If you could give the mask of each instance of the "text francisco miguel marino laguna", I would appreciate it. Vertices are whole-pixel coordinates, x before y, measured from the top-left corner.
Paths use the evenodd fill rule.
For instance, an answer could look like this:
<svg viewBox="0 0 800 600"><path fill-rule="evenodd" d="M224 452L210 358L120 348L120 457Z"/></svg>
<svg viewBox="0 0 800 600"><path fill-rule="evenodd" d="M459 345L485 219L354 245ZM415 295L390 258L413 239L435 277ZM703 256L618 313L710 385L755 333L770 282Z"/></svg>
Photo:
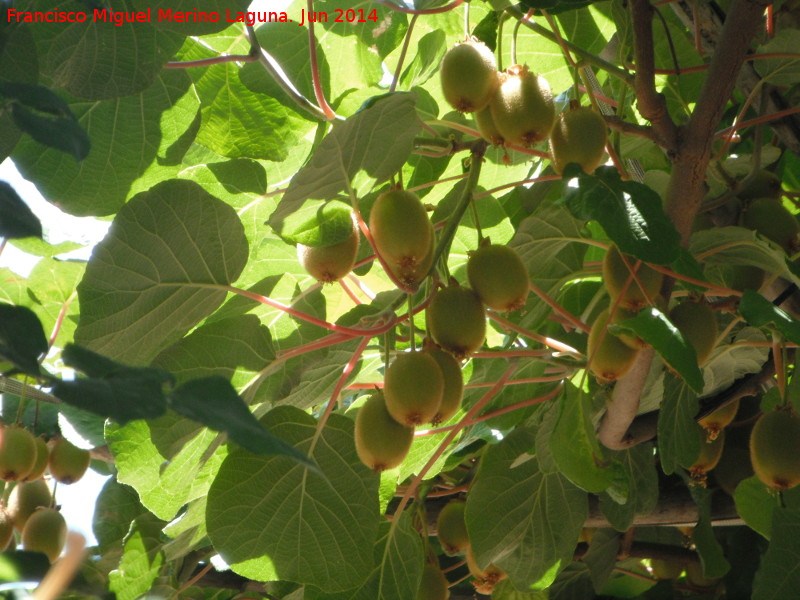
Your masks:
<svg viewBox="0 0 800 600"><path fill-rule="evenodd" d="M94 9L91 13L79 11L64 11L57 8L49 11L26 11L9 8L7 12L7 22L28 23L65 23L104 22L120 26L130 23L148 23L152 20L181 23L218 22L241 22L252 26L258 23L283 22L296 22L283 11L269 11L243 12L226 9L224 15L216 11L182 11L170 9L149 9L138 11L114 11L110 9ZM308 11L301 9L298 25L302 26L307 22L340 22L355 23L376 22L378 18L376 9L336 9L332 11Z"/></svg>

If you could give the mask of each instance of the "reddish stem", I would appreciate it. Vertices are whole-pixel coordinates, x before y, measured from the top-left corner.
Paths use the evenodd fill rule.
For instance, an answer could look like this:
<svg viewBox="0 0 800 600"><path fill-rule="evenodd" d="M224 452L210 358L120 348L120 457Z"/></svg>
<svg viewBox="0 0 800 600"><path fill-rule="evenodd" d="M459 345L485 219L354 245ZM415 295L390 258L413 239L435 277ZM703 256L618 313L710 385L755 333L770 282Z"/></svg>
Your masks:
<svg viewBox="0 0 800 600"><path fill-rule="evenodd" d="M220 56L190 61L167 62L163 67L170 69L186 68L201 67L232 62L258 62L258 57L254 55L223 55Z"/></svg>
<svg viewBox="0 0 800 600"><path fill-rule="evenodd" d="M521 327L496 313L487 311L488 317L507 328L557 351L574 355L578 357L583 356L580 352L574 348L555 339L532 332Z"/></svg>
<svg viewBox="0 0 800 600"><path fill-rule="evenodd" d="M363 303L360 300L344 281L342 278L338 282L342 288L351 300L358 305Z"/></svg>
<svg viewBox="0 0 800 600"><path fill-rule="evenodd" d="M359 344L353 355L343 369L340 377L334 389L324 412L321 416L317 428L317 432L321 432L325 425L344 387L347 380L354 369L362 354L366 347L369 343L371 338L364 338Z"/></svg>
<svg viewBox="0 0 800 600"><path fill-rule="evenodd" d="M328 103L322 87L316 50L316 42L314 32L314 21L309 19L308 23L309 39L310 61L314 91L317 102L328 120L332 120L336 118L336 114ZM307 0L307 9L309 14L313 14L313 0Z"/></svg>
<svg viewBox="0 0 800 600"><path fill-rule="evenodd" d="M732 132L737 131L744 128L782 118L793 114L800 113L800 107L793 107L769 115L765 115L746 121L740 122L733 126L724 129L715 133L715 137L724 137L728 135Z"/></svg>

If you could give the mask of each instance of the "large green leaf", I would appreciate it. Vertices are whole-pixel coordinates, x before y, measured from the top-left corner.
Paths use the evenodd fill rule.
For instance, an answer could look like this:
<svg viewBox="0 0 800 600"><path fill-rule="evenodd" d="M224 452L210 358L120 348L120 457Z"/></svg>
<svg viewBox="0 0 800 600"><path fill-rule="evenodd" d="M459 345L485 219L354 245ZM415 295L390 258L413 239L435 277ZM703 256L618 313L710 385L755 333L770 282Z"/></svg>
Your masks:
<svg viewBox="0 0 800 600"><path fill-rule="evenodd" d="M137 196L119 212L108 235L96 248L78 290L81 307L81 320L75 334L76 341L112 358L135 364L148 364L161 349L181 338L190 328L217 308L226 296L225 286L234 282L246 264L248 248L241 223L233 209L212 197L197 185L187 181L171 180Z"/></svg>
<svg viewBox="0 0 800 600"><path fill-rule="evenodd" d="M759 327L770 326L775 328L784 338L796 344L800 343L800 322L756 292L746 289L740 303L740 311L743 317L751 324Z"/></svg>
<svg viewBox="0 0 800 600"><path fill-rule="evenodd" d="M357 456L353 440L354 428L352 420L336 414L331 415L323 430L318 432L315 418L293 407L279 407L267 413L262 422L272 434L293 445L317 463L324 476L318 475L284 458L276 456L257 456L242 450L233 450L223 463L208 495L207 517L208 533L216 549L236 573L261 581L281 579L310 584L330 592L344 591L362 585L371 572L374 563L373 548L378 532L378 477L367 470Z"/></svg>
<svg viewBox="0 0 800 600"><path fill-rule="evenodd" d="M54 149L43 150L39 144L29 139L23 139L16 147L13 158L23 176L35 183L44 196L70 214L81 215L109 215L117 211L129 196L132 184L156 159L162 144L169 142L168 130L173 130L171 136L186 131L191 124L181 117L188 112L197 111L198 102L186 73L178 70L166 70L159 74L156 83L138 94L102 101L71 101L69 106L81 126L88 134L92 143L92 149L87 158L77 164L74 158ZM137 152L131 152L132 147L138 148Z"/></svg>
<svg viewBox="0 0 800 600"><path fill-rule="evenodd" d="M134 600L149 592L165 561L162 549L161 533L164 523L151 515L147 514L135 518L126 537L123 542L123 554L118 569L109 574L109 589L116 594L117 600Z"/></svg>
<svg viewBox="0 0 800 600"><path fill-rule="evenodd" d="M622 532L627 531L633 523L634 518L638 515L646 515L651 513L656 507L659 495L658 482L658 475L654 462L653 447L652 443L644 443L623 451L618 452L616 457L621 463L630 482L628 489L628 495L624 504L620 504L616 499L605 493L600 496L600 508L613 528Z"/></svg>
<svg viewBox="0 0 800 600"><path fill-rule="evenodd" d="M680 466L689 468L699 456L703 435L703 431L694 418L699 410L698 395L690 389L686 384L671 373L667 373L664 380L664 393L658 419L659 456L662 469L666 474L672 474Z"/></svg>
<svg viewBox="0 0 800 600"><path fill-rule="evenodd" d="M48 342L41 323L33 311L25 307L0 304L0 358L10 362L24 373L38 375L40 371L38 359L48 351Z"/></svg>
<svg viewBox="0 0 800 600"><path fill-rule="evenodd" d="M112 10L88 11L75 0L59 5L60 10L87 12L86 22L63 23L38 23L33 30L42 59L41 71L53 86L62 88L74 96L89 100L111 99L140 93L154 82L166 62L181 46L184 38L177 34L160 31L150 22L115 24L113 13L119 18L135 8L130 0L117 0ZM51 6L42 0L36 4Z"/></svg>
<svg viewBox="0 0 800 600"><path fill-rule="evenodd" d="M411 152L413 139L420 127L414 107L415 103L413 94L396 93L375 100L368 106L342 123L338 123L318 147L309 163L296 173L269 223L278 233L283 231L285 221L309 200L328 200L336 198L350 188L352 180L360 170L365 171L374 185L385 181L401 167ZM354 190L365 194L368 189Z"/></svg>
<svg viewBox="0 0 800 600"><path fill-rule="evenodd" d="M97 498L92 525L92 529L100 547L107 549L121 543L130 529L131 521L147 513L146 509L142 506L134 489L118 482L113 476L103 486Z"/></svg>
<svg viewBox="0 0 800 600"><path fill-rule="evenodd" d="M546 575L552 577L571 560L575 545L588 513L587 494L558 473L544 474L539 468L537 457L525 453L535 445L535 431L527 428L518 428L505 439L485 452L467 498L466 519L472 548L479 566L485 567L492 562L504 570L517 588L526 589Z"/></svg>
<svg viewBox="0 0 800 600"><path fill-rule="evenodd" d="M773 536L767 552L764 556L761 565L754 581L753 600L767 600L788 598L795 594L800 587L800 508L776 508L773 514L772 525Z"/></svg>

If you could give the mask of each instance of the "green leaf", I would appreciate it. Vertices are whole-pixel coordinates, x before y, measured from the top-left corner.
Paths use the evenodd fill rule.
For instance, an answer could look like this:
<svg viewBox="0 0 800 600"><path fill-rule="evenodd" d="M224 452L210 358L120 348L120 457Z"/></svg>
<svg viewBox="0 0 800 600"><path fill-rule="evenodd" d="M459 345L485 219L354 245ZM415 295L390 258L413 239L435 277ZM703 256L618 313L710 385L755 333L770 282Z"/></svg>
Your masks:
<svg viewBox="0 0 800 600"><path fill-rule="evenodd" d="M182 117L191 105L197 111L197 98L187 74L181 70L165 70L159 76L155 84L138 94L105 101L71 101L69 106L92 141L92 152L78 164L74 158L54 149L43 149L39 144L23 138L15 149L13 156L15 163L25 178L35 183L42 194L51 202L70 214L79 215L107 215L115 213L128 198L134 181L145 172L157 157L161 143L168 141L166 131L180 123L179 129L186 131L191 125L182 118L176 118L176 113ZM136 152L130 151L133 146L138 147Z"/></svg>
<svg viewBox="0 0 800 600"><path fill-rule="evenodd" d="M566 167L564 175L565 182L577 176L578 188L573 188L565 184L564 192L566 205L576 218L598 221L608 235L622 251L646 262L666 265L677 259L680 253L679 236L663 209L660 197L651 188L634 181L623 181L615 167L601 167L592 175L585 174L577 167Z"/></svg>
<svg viewBox="0 0 800 600"><path fill-rule="evenodd" d="M264 581L279 579L311 584L330 593L347 590L363 584L373 567L373 547L378 531L378 477L363 466L356 453L353 439L354 429L352 420L333 413L321 432L317 432L317 422L312 416L292 407L278 407L269 412L262 421L272 434L290 443L317 463L324 477L315 474L296 463L277 456L256 456L242 450L235 450L225 459L208 493L207 522L209 535L215 547L234 571L246 577Z"/></svg>
<svg viewBox="0 0 800 600"><path fill-rule="evenodd" d="M382 183L400 169L411 152L413 139L420 127L414 107L415 101L413 94L397 93L381 98L342 123L338 123L319 145L310 161L295 174L277 209L268 222L274 230L282 234L287 218L302 208L307 200L329 200L338 198L341 193L348 190L354 177L361 169L367 173L374 184Z"/></svg>
<svg viewBox="0 0 800 600"><path fill-rule="evenodd" d="M720 578L725 576L730 569L730 565L725 556L724 550L714 533L711 520L711 504L713 492L706 487L698 486L690 486L690 490L698 508L699 517L692 534L692 539L700 556L704 576L711 578Z"/></svg>
<svg viewBox="0 0 800 600"><path fill-rule="evenodd" d="M597 529L592 536L588 551L580 560L588 567L593 587L599 593L613 572L616 565L621 543L621 536L612 529Z"/></svg>
<svg viewBox="0 0 800 600"><path fill-rule="evenodd" d="M0 304L0 358L10 362L23 372L33 375L40 374L39 358L48 352L49 345L41 323L33 311L25 307L5 304Z"/></svg>
<svg viewBox="0 0 800 600"><path fill-rule="evenodd" d="M698 396L686 384L671 373L667 373L664 380L664 393L658 419L659 456L662 469L666 475L672 474L681 466L686 468L690 467L699 455L704 431L694 418L699 409Z"/></svg>
<svg viewBox="0 0 800 600"><path fill-rule="evenodd" d="M162 550L161 533L164 523L151 515L144 515L135 518L123 543L123 555L118 569L113 571L109 575L109 589L116 594L117 600L135 600L140 598L150 590L164 563L164 556Z"/></svg>
<svg viewBox="0 0 800 600"><path fill-rule="evenodd" d="M409 89L424 83L434 75L438 70L446 50L446 37L443 31L436 30L426 34L419 40L416 53L400 77L400 84L403 89Z"/></svg>
<svg viewBox="0 0 800 600"><path fill-rule="evenodd" d="M164 533L172 539L164 545L164 552L167 560L172 561L183 557L200 546L202 542L208 543L205 517L207 502L207 496L202 496L189 503L185 511L181 514L164 529Z"/></svg>
<svg viewBox="0 0 800 600"><path fill-rule="evenodd" d="M24 238L34 236L38 238L42 238L42 231L41 222L8 183L0 180L0 237L11 239Z"/></svg>
<svg viewBox="0 0 800 600"><path fill-rule="evenodd" d="M283 441L270 434L256 419L226 378L219 376L212 376L191 380L179 386L168 397L169 405L175 412L200 423L213 430L227 433L229 439L251 452L255 454L284 456L313 469L314 465L307 457Z"/></svg>
<svg viewBox="0 0 800 600"><path fill-rule="evenodd" d="M703 375L697 363L696 354L693 347L684 336L669 320L661 311L654 307L649 307L642 310L634 317L610 326L610 330L613 334L632 332L652 346L661 356L683 379L690 388L699 394L703 391L704 385Z"/></svg>
<svg viewBox="0 0 800 600"><path fill-rule="evenodd" d="M112 358L137 364L147 364L165 347L179 339L198 322L213 312L225 299L227 286L237 278L247 261L248 248L241 223L233 209L211 196L196 184L172 179L138 195L120 210L108 235L95 249L78 292L81 305L81 319L75 334L75 341Z"/></svg>
<svg viewBox="0 0 800 600"><path fill-rule="evenodd" d="M769 541L772 536L773 511L780 506L779 497L758 478L754 476L740 482L735 489L734 496L737 512L749 527L763 536ZM782 491L781 498L784 506L791 509L800 509L800 488Z"/></svg>
<svg viewBox="0 0 800 600"><path fill-rule="evenodd" d="M758 327L773 326L787 340L796 344L800 343L800 322L756 292L750 290L746 290L739 305L739 310L742 316L752 325Z"/></svg>
<svg viewBox="0 0 800 600"><path fill-rule="evenodd" d="M143 516L146 512L133 488L119 483L113 476L106 481L97 498L92 525L92 530L97 540L100 548L109 549L113 546L120 544L130 529L131 523L138 517Z"/></svg>
<svg viewBox="0 0 800 600"><path fill-rule="evenodd" d="M571 561L576 541L588 513L587 495L559 473L545 474L540 471L536 457L524 453L535 445L535 432L527 428L518 428L501 442L489 448L483 457L467 498L466 519L472 547L479 567L493 563L505 571L517 589L526 589L547 574L554 576L556 571Z"/></svg>
<svg viewBox="0 0 800 600"><path fill-rule="evenodd" d="M46 331L54 332L58 323L58 334L52 342L54 346L63 347L67 341L73 339L76 324L79 319L79 308L75 292L76 288L84 274L86 263L82 261L73 261L44 258L37 262L29 275L26 304L37 313Z"/></svg>
<svg viewBox="0 0 800 600"><path fill-rule="evenodd" d="M753 600L767 600L787 598L792 596L800 586L800 517L800 508L778 508L773 512L772 525L773 535L768 549L763 559L754 581Z"/></svg>
<svg viewBox="0 0 800 600"><path fill-rule="evenodd" d="M168 60L181 46L184 38L177 34L160 31L150 22L125 23L118 26L111 21L111 9L100 14L108 15L106 21L93 19L93 11L88 14L85 22L63 23L38 23L34 30L42 61L41 66L42 74L50 79L53 86L60 88L77 97L92 100L116 98L140 93L154 82ZM121 0L113 6L113 12L118 14L135 9L130 0ZM85 12L75 1L60 5L60 10Z"/></svg>
<svg viewBox="0 0 800 600"><path fill-rule="evenodd" d="M628 488L628 496L624 504L620 504L608 494L600 494L600 508L613 528L621 532L627 531L632 526L635 516L650 514L656 507L659 495L658 482L658 474L653 461L653 444L645 443L617 453L616 459L620 461L626 473L630 484Z"/></svg>
<svg viewBox="0 0 800 600"><path fill-rule="evenodd" d="M550 438L549 446L556 464L561 473L576 485L589 492L600 493L612 485L615 475L614 467L598 441L592 421L591 400L588 395L571 385L567 385L559 398L560 414Z"/></svg>
<svg viewBox="0 0 800 600"><path fill-rule="evenodd" d="M31 32L31 28L25 25L12 25L6 24L7 13L3 9L0 14L4 26L0 30L0 81L6 81L18 83L37 84L39 75L39 59L35 41ZM21 132L13 125L12 117L7 111L0 115L0 130L5 133L0 138L0 161L4 160L11 153L21 136Z"/></svg>
<svg viewBox="0 0 800 600"><path fill-rule="evenodd" d="M364 600L412 598L417 597L424 559L422 544L419 535L412 525L408 510L395 521L381 523L378 537L374 549L374 561L376 565L363 585L355 589L337 594L311 588L303 599L308 600Z"/></svg>
<svg viewBox="0 0 800 600"><path fill-rule="evenodd" d="M774 56L760 58L754 62L755 69L762 78L772 85L781 86L793 86L800 77L800 60L797 55L797 30L795 24L795 29L789 28L778 28L774 35L768 42L757 49L757 55L770 54Z"/></svg>

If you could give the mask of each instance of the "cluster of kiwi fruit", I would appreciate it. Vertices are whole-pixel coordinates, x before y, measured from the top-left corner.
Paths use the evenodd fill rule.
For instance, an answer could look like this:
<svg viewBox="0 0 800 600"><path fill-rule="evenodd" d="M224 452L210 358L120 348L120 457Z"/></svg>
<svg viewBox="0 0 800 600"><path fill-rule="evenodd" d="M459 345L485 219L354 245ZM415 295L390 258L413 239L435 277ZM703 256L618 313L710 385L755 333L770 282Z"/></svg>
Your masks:
<svg viewBox="0 0 800 600"><path fill-rule="evenodd" d="M479 567L473 554L465 520L466 501L459 499L451 501L443 507L437 518L437 537L442 550L449 556L465 555L468 568L473 579L473 584L477 592L481 594L490 595L498 582L506 578L506 572L492 564L483 569Z"/></svg>
<svg viewBox="0 0 800 600"><path fill-rule="evenodd" d="M663 280L663 274L631 256L624 254L613 244L605 254L602 269L603 283L615 309L602 311L595 319L590 330L587 351L589 359L589 368L600 384L610 383L624 376L632 367L640 350L647 345L642 339L631 335L614 335L608 329L608 325L633 318L643 307L660 303L659 294ZM698 301L689 299L677 304L669 311L668 316L673 325L680 331L693 348L700 366L707 361L715 345L718 332L716 319L712 308L702 298Z"/></svg>
<svg viewBox="0 0 800 600"><path fill-rule="evenodd" d="M464 113L474 113L476 125L483 138L495 145L528 147L549 139L553 169L560 174L568 163L578 163L587 174L593 172L602 161L607 139L607 129L604 119L590 108L571 103L569 111L557 116L550 86L545 78L530 71L527 65L513 65L499 73L493 52L479 40L472 38L452 47L444 56L440 67L441 87L446 101L455 109Z"/></svg>
<svg viewBox="0 0 800 600"><path fill-rule="evenodd" d="M41 437L36 437L27 429L17 426L1 426L0 431L0 477L9 485L13 485L7 504L0 503L0 552L10 546L17 531L24 550L43 552L53 563L61 553L65 544L67 529L65 519L54 505L52 493L44 477L49 472L49 478L63 484L71 484L81 479L89 466L90 458L89 452L75 446L61 436L54 438L48 443Z"/></svg>

